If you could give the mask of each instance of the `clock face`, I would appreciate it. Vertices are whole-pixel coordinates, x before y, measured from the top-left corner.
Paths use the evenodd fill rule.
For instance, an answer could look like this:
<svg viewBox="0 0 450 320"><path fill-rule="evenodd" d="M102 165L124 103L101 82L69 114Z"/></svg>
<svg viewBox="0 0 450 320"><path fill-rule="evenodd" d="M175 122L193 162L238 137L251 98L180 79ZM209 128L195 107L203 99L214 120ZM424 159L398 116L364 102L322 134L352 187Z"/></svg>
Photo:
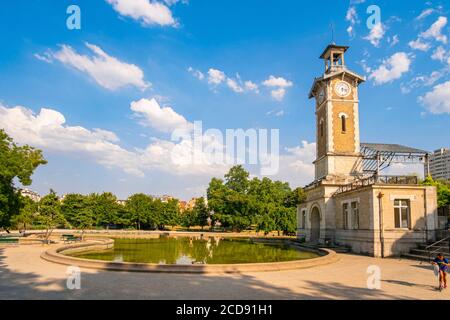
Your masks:
<svg viewBox="0 0 450 320"><path fill-rule="evenodd" d="M351 88L349 84L347 82L341 81L336 84L335 89L336 93L341 97L347 97L351 92Z"/></svg>

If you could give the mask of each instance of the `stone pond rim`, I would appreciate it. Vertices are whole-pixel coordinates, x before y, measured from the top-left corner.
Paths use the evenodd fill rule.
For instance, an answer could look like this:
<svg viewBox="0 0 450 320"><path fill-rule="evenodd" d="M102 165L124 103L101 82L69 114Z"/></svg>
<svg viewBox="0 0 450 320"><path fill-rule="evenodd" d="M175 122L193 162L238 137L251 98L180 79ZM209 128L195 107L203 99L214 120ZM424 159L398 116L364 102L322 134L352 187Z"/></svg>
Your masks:
<svg viewBox="0 0 450 320"><path fill-rule="evenodd" d="M327 249L320 249L314 250L321 256L317 258L282 262L260 263L236 264L195 265L166 265L143 263L121 262L112 262L88 259L83 259L69 256L66 254L70 254L98 250L105 250L113 248L114 244L114 240L105 238L98 238L94 239L89 239L88 242L57 247L46 250L41 254L41 258L47 261L64 265L93 269L109 271L143 272L154 273L210 273L214 274L252 272L267 272L309 268L326 265L337 262L339 258L335 251ZM310 250L307 247L301 249Z"/></svg>

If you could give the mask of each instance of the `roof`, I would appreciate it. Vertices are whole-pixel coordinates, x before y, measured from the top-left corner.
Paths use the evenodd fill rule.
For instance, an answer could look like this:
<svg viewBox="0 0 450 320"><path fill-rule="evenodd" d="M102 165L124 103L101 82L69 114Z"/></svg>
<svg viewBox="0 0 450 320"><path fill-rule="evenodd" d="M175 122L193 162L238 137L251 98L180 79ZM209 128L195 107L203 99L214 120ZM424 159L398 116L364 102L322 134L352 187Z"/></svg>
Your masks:
<svg viewBox="0 0 450 320"><path fill-rule="evenodd" d="M328 45L323 52L320 57L320 59L324 59L327 52L331 49L339 49L344 51L345 52L350 48L347 46L340 46L333 43L333 44Z"/></svg>
<svg viewBox="0 0 450 320"><path fill-rule="evenodd" d="M429 153L430 152L410 147L397 144L389 144L369 143L362 143L360 144L361 148L369 149L372 151L386 153L384 152L393 153L414 154L421 154L425 155Z"/></svg>
<svg viewBox="0 0 450 320"><path fill-rule="evenodd" d="M310 91L309 95L309 99L313 98L314 96L314 90L318 82L320 82L340 75L344 73L344 74L348 74L356 78L359 82L359 83L367 81L366 80L366 78L352 71L351 71L344 66L344 67L340 68L333 72L327 73L319 77L315 78Z"/></svg>

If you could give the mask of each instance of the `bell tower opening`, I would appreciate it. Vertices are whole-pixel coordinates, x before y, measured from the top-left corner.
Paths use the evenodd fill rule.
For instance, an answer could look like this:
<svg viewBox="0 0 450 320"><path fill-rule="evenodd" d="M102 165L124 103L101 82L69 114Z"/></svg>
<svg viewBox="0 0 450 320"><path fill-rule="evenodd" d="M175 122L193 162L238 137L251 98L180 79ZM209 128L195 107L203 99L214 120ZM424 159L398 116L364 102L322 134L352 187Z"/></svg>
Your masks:
<svg viewBox="0 0 450 320"><path fill-rule="evenodd" d="M320 58L324 60L325 64L325 73L334 72L345 67L345 53L348 49L350 47L342 46L338 46L334 44L332 44L327 47L323 53Z"/></svg>

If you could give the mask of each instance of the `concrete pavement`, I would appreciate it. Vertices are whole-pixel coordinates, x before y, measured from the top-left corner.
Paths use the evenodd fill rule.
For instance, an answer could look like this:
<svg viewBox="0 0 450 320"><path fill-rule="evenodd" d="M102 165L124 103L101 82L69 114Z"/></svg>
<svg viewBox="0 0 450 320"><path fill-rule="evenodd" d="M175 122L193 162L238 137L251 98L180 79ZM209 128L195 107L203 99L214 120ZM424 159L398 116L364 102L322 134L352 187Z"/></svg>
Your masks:
<svg viewBox="0 0 450 320"><path fill-rule="evenodd" d="M229 275L210 275L137 273L105 271L82 269L80 290L68 290L66 286L67 276L67 267L42 260L39 254L50 247L39 245L0 248L0 299L181 299L185 300L198 299L369 299L450 299L450 290L442 292L436 291L437 281L429 265L414 261L402 259L378 259L361 256L343 254L340 261L334 264L307 269L273 272L245 273ZM371 290L367 288L368 270L369 266L378 266L381 273L381 290Z"/></svg>

